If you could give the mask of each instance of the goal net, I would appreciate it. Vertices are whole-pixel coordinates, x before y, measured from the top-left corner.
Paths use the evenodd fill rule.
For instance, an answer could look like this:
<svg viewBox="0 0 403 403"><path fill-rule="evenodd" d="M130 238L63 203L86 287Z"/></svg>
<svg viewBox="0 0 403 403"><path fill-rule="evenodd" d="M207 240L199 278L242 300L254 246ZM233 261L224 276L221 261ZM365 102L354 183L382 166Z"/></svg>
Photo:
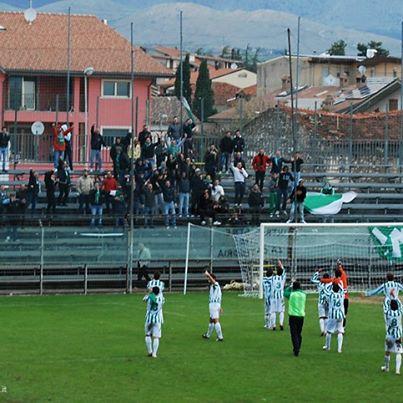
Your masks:
<svg viewBox="0 0 403 403"><path fill-rule="evenodd" d="M349 279L349 288L358 291L362 291L380 284L385 278L385 274L389 271L393 272L397 278L401 278L403 273L403 223L343 224L272 224L264 223L257 229L242 235L234 235L234 239L241 269L245 296L262 296L262 283L263 273L270 267L276 267L279 258L282 262L287 271L287 280L298 279L306 290L313 286L310 282L311 275L318 269L323 269L333 276L337 261L341 261L347 272Z"/></svg>

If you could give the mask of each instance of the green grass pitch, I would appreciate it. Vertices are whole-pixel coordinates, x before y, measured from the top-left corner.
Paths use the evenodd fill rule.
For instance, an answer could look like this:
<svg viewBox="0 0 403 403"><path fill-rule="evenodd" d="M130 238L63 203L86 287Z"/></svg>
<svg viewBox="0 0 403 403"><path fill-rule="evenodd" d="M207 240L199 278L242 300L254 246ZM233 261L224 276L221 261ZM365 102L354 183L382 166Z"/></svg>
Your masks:
<svg viewBox="0 0 403 403"><path fill-rule="evenodd" d="M4 297L0 299L0 401L17 402L139 402L147 401L178 402L184 401L197 402L332 401L375 402L398 401L403 399L403 379L394 374L394 355L391 362L393 372L386 374L379 371L383 362L384 328L381 302L370 304L351 301L343 354L335 352L336 338L332 339L332 352L321 351L324 339L320 338L317 320L316 297L309 296L301 356L293 357L288 326L284 332L263 329L263 306L260 300L242 298L233 293L224 293L222 324L225 339L224 343L202 340L201 335L206 331L208 319L207 292L184 295L167 293L164 309L165 321L158 359L146 357L144 338L144 320L145 306L140 295L51 296L37 297Z"/></svg>

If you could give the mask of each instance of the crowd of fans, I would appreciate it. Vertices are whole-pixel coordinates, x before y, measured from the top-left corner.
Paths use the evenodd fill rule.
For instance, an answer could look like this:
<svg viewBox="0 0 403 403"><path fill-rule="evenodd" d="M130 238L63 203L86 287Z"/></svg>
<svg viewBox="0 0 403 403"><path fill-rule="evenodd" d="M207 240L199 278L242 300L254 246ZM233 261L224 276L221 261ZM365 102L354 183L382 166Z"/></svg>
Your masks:
<svg viewBox="0 0 403 403"><path fill-rule="evenodd" d="M250 162L246 160L245 142L239 130L234 133L229 131L223 136L218 145L211 145L206 152L201 165L195 164L193 144L195 125L189 118L182 127L176 116L164 134L153 135L145 125L132 144L131 132L122 138L117 137L109 150L114 170L102 172L102 149L106 144L99 129L92 125L91 132L89 169L85 169L74 185L78 195L78 213L91 215L90 225L102 225L103 214L113 215L117 225L125 225L131 202L131 166L133 161L133 216L146 227L153 226L158 216L162 216L166 227L176 227L177 218L184 220L199 217L202 225L210 224L219 225L224 221L228 224L246 224L245 212L249 212L248 219L252 224L259 224L262 211L266 211L272 216L286 218L287 201L293 201L289 218L294 221L295 213L299 214L300 221L304 223L303 206L306 195L306 190L300 177L303 161L300 154L296 153L289 159L284 159L279 149L272 155L266 154L264 149L259 150ZM73 163L71 149L71 128L66 125L54 125L54 168L43 175L47 201L46 212L54 213L58 205L67 206L72 185ZM35 213L41 183L36 172L31 170L28 183L17 192L8 193L3 187L0 193L2 210L17 216L28 212ZM234 203L229 203L221 182L223 176L232 178L234 190Z"/></svg>

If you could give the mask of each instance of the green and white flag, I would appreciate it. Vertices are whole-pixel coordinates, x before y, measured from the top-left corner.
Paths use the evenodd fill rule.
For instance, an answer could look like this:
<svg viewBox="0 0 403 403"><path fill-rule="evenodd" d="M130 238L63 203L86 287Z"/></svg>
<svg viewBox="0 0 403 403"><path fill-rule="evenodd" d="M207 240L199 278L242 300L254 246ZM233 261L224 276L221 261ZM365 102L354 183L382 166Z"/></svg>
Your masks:
<svg viewBox="0 0 403 403"><path fill-rule="evenodd" d="M378 252L381 256L389 261L403 261L403 227L370 227L369 230L374 241Z"/></svg>
<svg viewBox="0 0 403 403"><path fill-rule="evenodd" d="M316 192L308 192L304 203L305 209L309 212L314 215L334 215L339 213L344 203L349 203L357 197L357 193L351 191L343 194L338 194L328 195Z"/></svg>
<svg viewBox="0 0 403 403"><path fill-rule="evenodd" d="M196 122L196 118L192 111L188 102L186 98L184 97L182 97L182 104L185 109L188 116L194 123Z"/></svg>

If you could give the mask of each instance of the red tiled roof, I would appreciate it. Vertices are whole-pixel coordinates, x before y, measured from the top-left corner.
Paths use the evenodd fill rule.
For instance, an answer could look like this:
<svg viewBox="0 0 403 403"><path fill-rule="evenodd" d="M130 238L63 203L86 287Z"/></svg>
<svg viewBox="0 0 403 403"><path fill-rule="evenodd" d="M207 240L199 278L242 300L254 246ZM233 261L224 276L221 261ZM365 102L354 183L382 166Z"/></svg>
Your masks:
<svg viewBox="0 0 403 403"><path fill-rule="evenodd" d="M7 29L0 33L0 67L7 71L67 72L67 56L68 18L67 14L39 13L36 20L30 25L25 20L22 12L0 12L0 25ZM94 68L96 74L106 74L129 75L131 70L131 46L129 41L113 29L94 16L84 15L71 15L71 72L81 74L85 68L90 66ZM171 72L139 48L135 48L135 75L156 76L172 76Z"/></svg>
<svg viewBox="0 0 403 403"><path fill-rule="evenodd" d="M175 59L180 59L180 50L176 48L173 48L161 46L156 46L155 49L157 51L164 54L165 55Z"/></svg>
<svg viewBox="0 0 403 403"><path fill-rule="evenodd" d="M227 105L228 100L229 100L236 97L236 96L239 92L239 88L227 83L214 82L213 84L212 82L212 87L214 94L214 100L216 105Z"/></svg>

